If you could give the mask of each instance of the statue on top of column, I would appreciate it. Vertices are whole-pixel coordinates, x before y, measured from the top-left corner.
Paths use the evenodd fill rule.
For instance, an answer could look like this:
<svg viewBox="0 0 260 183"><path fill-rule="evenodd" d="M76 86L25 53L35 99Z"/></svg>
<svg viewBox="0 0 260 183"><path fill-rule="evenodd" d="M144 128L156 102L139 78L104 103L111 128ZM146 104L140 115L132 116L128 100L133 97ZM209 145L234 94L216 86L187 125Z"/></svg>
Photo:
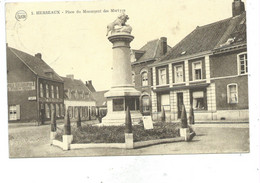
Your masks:
<svg viewBox="0 0 260 183"><path fill-rule="evenodd" d="M126 33L131 34L132 28L130 25L125 24L128 19L129 19L128 15L127 15L123 13L119 15L116 20L111 23L107 25L107 33L106 35L107 37L110 31L110 35L114 35L112 34L117 33L123 32Z"/></svg>

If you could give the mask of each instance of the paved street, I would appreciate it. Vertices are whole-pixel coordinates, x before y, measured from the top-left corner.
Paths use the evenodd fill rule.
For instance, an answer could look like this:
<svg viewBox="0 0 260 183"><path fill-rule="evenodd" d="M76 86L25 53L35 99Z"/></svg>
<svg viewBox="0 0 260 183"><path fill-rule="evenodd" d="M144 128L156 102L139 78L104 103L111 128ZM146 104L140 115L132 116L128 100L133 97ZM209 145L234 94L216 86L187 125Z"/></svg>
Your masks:
<svg viewBox="0 0 260 183"><path fill-rule="evenodd" d="M37 126L20 125L12 124L9 127L9 150L11 158L22 157L52 157L63 156L61 157L70 156L91 156L114 155L134 155L157 154L176 154L207 153L229 153L231 152L240 153L249 151L249 133L248 124L203 124L195 125L194 129L197 134L194 138L192 142L183 142L163 144L151 146L148 147L130 150L120 149L92 149L76 150L64 151L57 147L49 146L49 137L50 127L49 125ZM62 129L62 122L58 126Z"/></svg>

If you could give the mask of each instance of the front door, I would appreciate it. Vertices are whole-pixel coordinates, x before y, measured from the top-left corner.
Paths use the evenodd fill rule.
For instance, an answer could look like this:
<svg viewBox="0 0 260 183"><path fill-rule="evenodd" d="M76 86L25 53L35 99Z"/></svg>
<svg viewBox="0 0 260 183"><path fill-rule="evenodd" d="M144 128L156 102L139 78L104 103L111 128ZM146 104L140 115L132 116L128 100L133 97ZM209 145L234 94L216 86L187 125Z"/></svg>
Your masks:
<svg viewBox="0 0 260 183"><path fill-rule="evenodd" d="M183 93L177 93L177 101L178 115L178 119L181 118L182 107L183 103Z"/></svg>

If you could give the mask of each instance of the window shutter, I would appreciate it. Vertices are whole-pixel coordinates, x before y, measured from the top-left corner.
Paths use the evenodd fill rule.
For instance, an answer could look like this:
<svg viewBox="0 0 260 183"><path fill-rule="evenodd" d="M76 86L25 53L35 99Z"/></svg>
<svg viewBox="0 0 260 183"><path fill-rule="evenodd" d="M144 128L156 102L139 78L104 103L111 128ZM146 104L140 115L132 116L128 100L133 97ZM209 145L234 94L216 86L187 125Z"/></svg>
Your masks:
<svg viewBox="0 0 260 183"><path fill-rule="evenodd" d="M20 120L20 105L16 105L16 110L17 120Z"/></svg>

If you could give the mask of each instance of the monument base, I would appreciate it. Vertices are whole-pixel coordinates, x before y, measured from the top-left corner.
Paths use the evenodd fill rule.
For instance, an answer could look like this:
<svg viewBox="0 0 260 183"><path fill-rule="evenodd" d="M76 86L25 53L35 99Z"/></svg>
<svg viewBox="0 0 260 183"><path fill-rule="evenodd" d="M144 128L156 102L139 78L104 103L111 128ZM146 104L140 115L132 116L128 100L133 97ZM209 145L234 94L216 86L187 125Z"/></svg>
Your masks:
<svg viewBox="0 0 260 183"><path fill-rule="evenodd" d="M109 113L103 118L102 119L102 123L99 125L104 126L116 126L125 125L126 111L118 111L120 112L115 112ZM139 111L131 111L131 117L133 126L134 125L138 124L140 121L141 123L142 115Z"/></svg>
<svg viewBox="0 0 260 183"><path fill-rule="evenodd" d="M107 115L103 118L102 119L102 123L99 125L107 125L105 126L114 125L124 125L125 123L126 113L126 109L128 105L131 114L132 124L138 124L140 121L141 123L142 115L140 112L139 105L140 107L139 100L139 96L135 96L139 94L137 90L134 91L136 91L135 95L130 95L134 93L131 92L131 94L127 96L118 96L108 97L107 100ZM106 95L111 93L115 94L116 93L110 91L104 95L108 96ZM122 94L126 94L125 92L121 91Z"/></svg>

